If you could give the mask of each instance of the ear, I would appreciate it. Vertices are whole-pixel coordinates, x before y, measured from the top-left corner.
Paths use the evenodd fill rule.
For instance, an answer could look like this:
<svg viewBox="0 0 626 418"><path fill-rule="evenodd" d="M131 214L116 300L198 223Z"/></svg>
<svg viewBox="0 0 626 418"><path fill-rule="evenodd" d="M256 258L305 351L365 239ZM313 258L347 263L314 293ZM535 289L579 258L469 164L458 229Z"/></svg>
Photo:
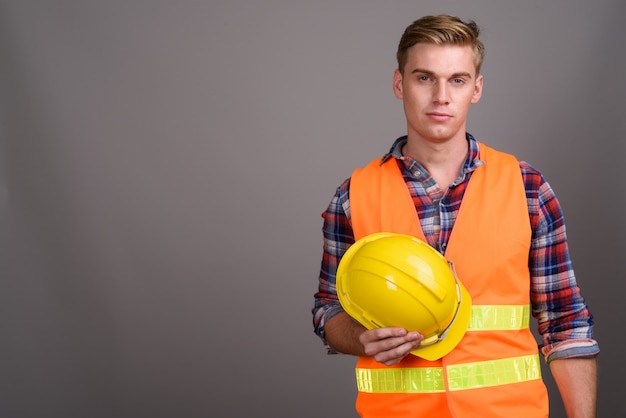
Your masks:
<svg viewBox="0 0 626 418"><path fill-rule="evenodd" d="M475 87L471 102L473 104L478 103L482 95L483 85L483 76L479 74L477 78L475 83Z"/></svg>
<svg viewBox="0 0 626 418"><path fill-rule="evenodd" d="M399 70L397 68L394 72L393 77L393 89L395 97L399 99L403 99L403 84L402 86L403 77Z"/></svg>

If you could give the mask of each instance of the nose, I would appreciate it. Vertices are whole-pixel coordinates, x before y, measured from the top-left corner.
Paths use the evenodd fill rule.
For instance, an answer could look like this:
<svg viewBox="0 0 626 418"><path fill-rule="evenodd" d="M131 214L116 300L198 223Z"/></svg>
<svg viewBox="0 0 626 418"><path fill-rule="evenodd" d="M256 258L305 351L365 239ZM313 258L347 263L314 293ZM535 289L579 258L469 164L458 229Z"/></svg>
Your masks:
<svg viewBox="0 0 626 418"><path fill-rule="evenodd" d="M434 95L433 99L435 103L440 104L448 104L450 100L449 97L449 89L447 83L442 81L435 83L433 95Z"/></svg>

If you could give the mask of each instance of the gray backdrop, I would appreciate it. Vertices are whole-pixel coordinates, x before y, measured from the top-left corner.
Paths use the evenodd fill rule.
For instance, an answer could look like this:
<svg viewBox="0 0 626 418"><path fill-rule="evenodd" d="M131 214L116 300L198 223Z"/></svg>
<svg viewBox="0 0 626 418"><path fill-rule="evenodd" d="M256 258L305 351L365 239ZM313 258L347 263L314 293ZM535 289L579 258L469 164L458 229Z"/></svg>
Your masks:
<svg viewBox="0 0 626 418"><path fill-rule="evenodd" d="M405 129L401 103L392 95L391 82L396 46L403 29L420 15L445 12L477 20L483 29L487 49L484 98L471 110L469 130L480 140L529 161L544 172L564 205L574 266L597 323L595 337L601 342L599 411L601 417L626 417L623 378L626 374L620 342L624 317L624 189L626 61L623 21L626 5L622 0L486 1L239 1L235 0L121 1L4 0L0 2L0 207L1 211L0 348L0 417L354 417L353 357L327 355L312 329L310 312L322 251L321 216L335 189L351 170L382 154ZM553 400L551 417L565 416L550 376L545 373Z"/></svg>

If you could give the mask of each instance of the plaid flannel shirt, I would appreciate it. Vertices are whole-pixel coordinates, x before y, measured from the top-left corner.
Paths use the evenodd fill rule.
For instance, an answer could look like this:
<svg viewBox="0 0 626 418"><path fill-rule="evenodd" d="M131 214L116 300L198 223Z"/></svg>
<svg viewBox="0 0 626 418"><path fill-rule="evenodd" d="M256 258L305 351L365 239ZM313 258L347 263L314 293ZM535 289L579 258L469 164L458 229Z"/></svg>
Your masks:
<svg viewBox="0 0 626 418"><path fill-rule="evenodd" d="M519 162L525 187L532 235L529 259L531 282L530 296L533 316L538 322L538 331L543 341L539 345L547 363L557 358L592 357L599 353L598 343L592 338L593 318L577 284L568 249L565 223L561 207L553 191L541 173L526 162ZM383 159L395 158L398 162L415 205L426 240L433 247L444 253L465 191L473 171L484 163L479 158L479 144L472 135L468 134L469 152L458 179L446 190L441 190L427 171L418 163L411 158L402 156L401 150L406 141L406 137L398 138ZM337 353L325 340L324 323L339 312L343 311L337 297L335 279L339 261L354 240L350 218L349 177L337 189L327 209L323 214L323 256L320 270L318 291L314 294L313 317L314 332L321 338L330 354Z"/></svg>

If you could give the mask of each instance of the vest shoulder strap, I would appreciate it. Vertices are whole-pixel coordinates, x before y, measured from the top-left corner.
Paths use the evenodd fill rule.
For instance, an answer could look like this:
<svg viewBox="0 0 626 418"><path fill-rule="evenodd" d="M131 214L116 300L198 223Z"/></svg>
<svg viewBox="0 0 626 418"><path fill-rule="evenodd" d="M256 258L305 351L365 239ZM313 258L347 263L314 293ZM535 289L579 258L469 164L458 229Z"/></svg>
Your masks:
<svg viewBox="0 0 626 418"><path fill-rule="evenodd" d="M382 164L380 158L373 161L363 168L356 169L352 174L350 185L350 214L354 235L356 240L373 233L380 232L388 232L410 234L415 236L424 241L425 237L421 228L414 203L408 190L397 162L395 158L390 158ZM390 206L389 202L397 203Z"/></svg>

